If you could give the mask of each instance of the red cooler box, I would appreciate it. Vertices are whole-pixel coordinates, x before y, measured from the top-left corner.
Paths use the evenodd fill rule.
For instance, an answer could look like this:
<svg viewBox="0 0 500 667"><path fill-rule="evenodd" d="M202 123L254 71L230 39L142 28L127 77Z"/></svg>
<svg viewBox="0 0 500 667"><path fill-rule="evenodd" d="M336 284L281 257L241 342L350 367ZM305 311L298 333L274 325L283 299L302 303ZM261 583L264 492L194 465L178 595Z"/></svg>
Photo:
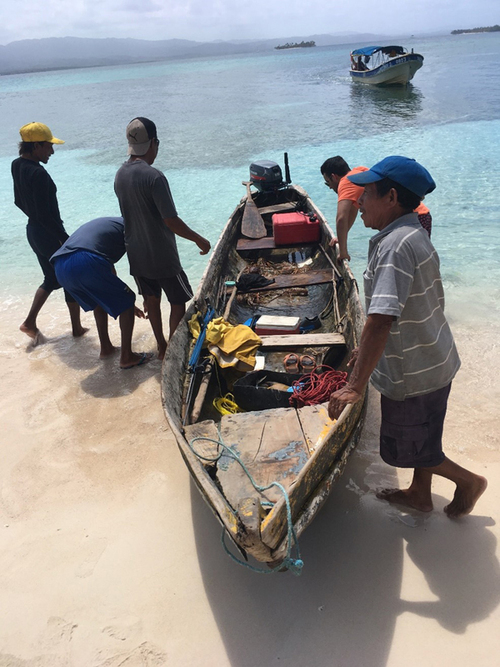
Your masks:
<svg viewBox="0 0 500 667"><path fill-rule="evenodd" d="M277 246L284 245L291 245L303 243L312 243L320 241L320 224L318 218L315 216L310 217L304 213L300 212L294 212L290 213L277 213L272 216L274 240Z"/></svg>

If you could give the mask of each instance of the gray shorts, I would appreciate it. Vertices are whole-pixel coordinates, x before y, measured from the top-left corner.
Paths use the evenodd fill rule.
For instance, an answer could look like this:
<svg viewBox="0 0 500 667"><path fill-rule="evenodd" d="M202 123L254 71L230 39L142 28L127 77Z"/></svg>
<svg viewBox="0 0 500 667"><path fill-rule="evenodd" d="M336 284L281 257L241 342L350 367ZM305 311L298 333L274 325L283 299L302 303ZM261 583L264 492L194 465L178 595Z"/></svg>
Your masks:
<svg viewBox="0 0 500 667"><path fill-rule="evenodd" d="M445 457L442 450L442 438L443 428L447 407L447 402L451 387L451 383L445 387L427 394L398 401L381 396L382 421L380 435L380 454L383 460L390 465L405 468L432 467L441 464Z"/></svg>
<svg viewBox="0 0 500 667"><path fill-rule="evenodd" d="M152 279L141 277L135 277L139 292L143 296L154 296L160 299L162 288L165 293L170 304L175 305L183 305L193 297L193 293L187 277L184 271L182 271L175 276L168 278L156 279Z"/></svg>

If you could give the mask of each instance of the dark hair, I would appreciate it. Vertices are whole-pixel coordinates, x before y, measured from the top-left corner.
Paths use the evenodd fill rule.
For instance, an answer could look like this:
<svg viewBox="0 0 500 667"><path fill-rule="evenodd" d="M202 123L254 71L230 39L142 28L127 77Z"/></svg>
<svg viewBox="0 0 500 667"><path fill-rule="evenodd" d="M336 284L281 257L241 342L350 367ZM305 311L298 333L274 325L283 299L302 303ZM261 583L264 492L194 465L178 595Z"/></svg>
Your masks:
<svg viewBox="0 0 500 667"><path fill-rule="evenodd" d="M21 141L18 145L19 151L19 155L26 154L31 154L34 152L36 143L42 143L40 142L29 142Z"/></svg>
<svg viewBox="0 0 500 667"><path fill-rule="evenodd" d="M413 211L420 205L421 197L393 180L389 178L385 178L374 183L376 187L378 196L381 197L385 196L391 189L395 189L398 197L398 202L404 210Z"/></svg>
<svg viewBox="0 0 500 667"><path fill-rule="evenodd" d="M323 163L320 169L322 174L329 176L332 174L341 177L345 176L350 170L350 168L346 161L340 156L336 156L328 159Z"/></svg>
<svg viewBox="0 0 500 667"><path fill-rule="evenodd" d="M157 129L155 123L149 119L144 117L136 117L136 119L142 122L148 134L149 140L157 138Z"/></svg>

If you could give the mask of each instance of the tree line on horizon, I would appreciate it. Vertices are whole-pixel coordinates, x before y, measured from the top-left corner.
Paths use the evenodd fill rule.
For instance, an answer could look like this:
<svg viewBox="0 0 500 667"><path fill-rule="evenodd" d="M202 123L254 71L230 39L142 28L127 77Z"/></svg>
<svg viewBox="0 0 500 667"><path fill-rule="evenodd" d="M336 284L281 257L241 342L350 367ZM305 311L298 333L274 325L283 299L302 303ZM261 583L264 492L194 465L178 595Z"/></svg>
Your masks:
<svg viewBox="0 0 500 667"><path fill-rule="evenodd" d="M279 45L274 48L276 49L286 49L295 48L312 47L316 46L316 45L315 41L311 40L312 41L302 41L299 43L287 43L283 45Z"/></svg>
<svg viewBox="0 0 500 667"><path fill-rule="evenodd" d="M459 34L471 33L488 32L496 32L500 31L500 25L496 24L497 25L486 27L482 27L470 29L454 30L450 33L454 35Z"/></svg>

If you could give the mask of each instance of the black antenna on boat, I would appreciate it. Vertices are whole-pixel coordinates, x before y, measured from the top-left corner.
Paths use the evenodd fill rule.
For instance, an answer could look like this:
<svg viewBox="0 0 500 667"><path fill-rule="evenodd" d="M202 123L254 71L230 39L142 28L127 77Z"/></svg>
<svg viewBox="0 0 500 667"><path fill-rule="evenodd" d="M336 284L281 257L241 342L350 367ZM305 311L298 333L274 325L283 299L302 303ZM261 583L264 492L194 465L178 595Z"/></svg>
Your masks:
<svg viewBox="0 0 500 667"><path fill-rule="evenodd" d="M284 153L285 173L285 182L286 184L290 184L291 182L289 166L288 157L288 153L286 152Z"/></svg>

